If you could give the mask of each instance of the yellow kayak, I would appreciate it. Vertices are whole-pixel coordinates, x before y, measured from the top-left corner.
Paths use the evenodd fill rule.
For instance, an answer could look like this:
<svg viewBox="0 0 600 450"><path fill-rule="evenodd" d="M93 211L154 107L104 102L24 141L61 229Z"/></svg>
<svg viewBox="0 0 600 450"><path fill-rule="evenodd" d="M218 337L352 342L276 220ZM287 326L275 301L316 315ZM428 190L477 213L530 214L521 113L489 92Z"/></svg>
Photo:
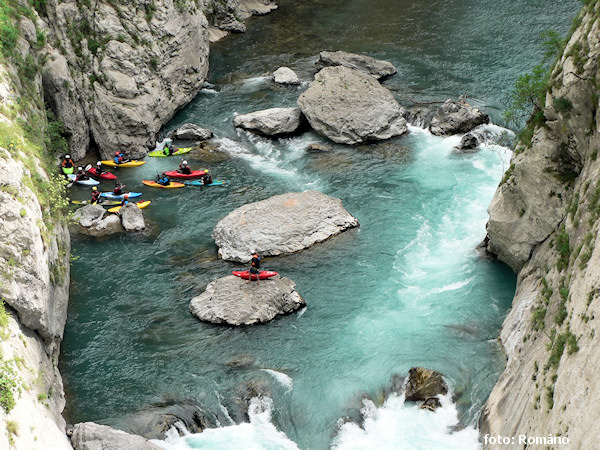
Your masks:
<svg viewBox="0 0 600 450"><path fill-rule="evenodd" d="M124 163L118 164L111 160L102 160L101 163L106 166L113 167L133 167L140 166L146 163L146 161L133 160Z"/></svg>
<svg viewBox="0 0 600 450"><path fill-rule="evenodd" d="M142 201L144 202L132 203L139 207L137 208L143 209L147 207L151 202L152 201ZM108 209L108 212L115 213L116 213L122 208L121 204L120 206L118 206Z"/></svg>
<svg viewBox="0 0 600 450"><path fill-rule="evenodd" d="M142 180L143 184L148 186L167 189L180 188L186 186L182 183L176 182L171 181L169 185L163 185L158 183L154 181L146 180Z"/></svg>

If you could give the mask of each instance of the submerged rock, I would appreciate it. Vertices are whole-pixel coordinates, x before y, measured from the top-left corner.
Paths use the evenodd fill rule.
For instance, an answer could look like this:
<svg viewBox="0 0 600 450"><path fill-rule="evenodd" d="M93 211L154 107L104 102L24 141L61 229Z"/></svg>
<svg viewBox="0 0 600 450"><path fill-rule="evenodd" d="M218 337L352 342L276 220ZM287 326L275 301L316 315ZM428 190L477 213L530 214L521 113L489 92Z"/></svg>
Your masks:
<svg viewBox="0 0 600 450"><path fill-rule="evenodd" d="M145 227L145 223L142 211L135 203L130 203L125 205L119 210L119 214L122 226L127 231L142 231Z"/></svg>
<svg viewBox="0 0 600 450"><path fill-rule="evenodd" d="M420 409L426 409L430 411L434 411L439 408L441 407L441 403L439 399L436 397L431 397L427 399L426 399L420 407Z"/></svg>
<svg viewBox="0 0 600 450"><path fill-rule="evenodd" d="M299 108L271 108L269 109L236 116L233 120L234 126L253 131L257 131L267 136L271 136L294 133L300 128L303 123L303 117Z"/></svg>
<svg viewBox="0 0 600 450"><path fill-rule="evenodd" d="M202 321L220 324L227 324L237 326L269 322L277 316L290 313L306 305L305 301L295 290L295 284L291 279L277 276L262 281L249 283L237 277L230 275L213 281L209 283L204 293L192 299L190 305L190 312Z"/></svg>
<svg viewBox="0 0 600 450"><path fill-rule="evenodd" d="M312 246L359 224L357 220L343 208L341 200L316 191L306 191L279 195L254 203L247 204L233 211L220 221L213 231L212 236L219 249L219 255L222 259L241 262L250 262L252 252L256 251L262 256L272 256L290 254Z"/></svg>
<svg viewBox="0 0 600 450"><path fill-rule="evenodd" d="M135 434L148 439L165 439L167 431L177 423L179 422L184 425L186 430L191 433L198 433L211 426L215 426L215 423L209 423L201 410L201 406L193 399L189 399L181 402L172 402L156 405L138 413L126 420L126 429Z"/></svg>
<svg viewBox="0 0 600 450"><path fill-rule="evenodd" d="M438 395L443 395L448 392L448 388L440 373L429 369L418 367L414 367L409 370L409 377L406 388L405 395L405 399L408 401L414 401L425 400Z"/></svg>
<svg viewBox="0 0 600 450"><path fill-rule="evenodd" d="M426 129L430 127L429 126L433 118L436 113L436 110L428 107L417 107L409 110L405 113L405 117L408 123L414 126Z"/></svg>
<svg viewBox="0 0 600 450"><path fill-rule="evenodd" d="M173 138L182 140L201 141L206 140L212 137L213 135L212 131L206 128L203 128L195 124L190 123L186 123L180 127L172 133Z"/></svg>
<svg viewBox="0 0 600 450"><path fill-rule="evenodd" d="M371 76L363 72L345 67L326 67L315 75L315 79L298 99L298 105L315 131L337 143L352 144L386 139L407 133L406 121L403 116L404 110L397 102L392 93Z"/></svg>
<svg viewBox="0 0 600 450"><path fill-rule="evenodd" d="M476 152L479 145L479 141L477 137L472 133L467 133L461 140L459 144L455 149L461 152L466 153L472 153Z"/></svg>
<svg viewBox="0 0 600 450"><path fill-rule="evenodd" d="M79 423L74 426L71 442L75 450L118 450L122 449L143 450L159 450L162 448L139 436L130 434L104 425L100 425L92 422Z"/></svg>
<svg viewBox="0 0 600 450"><path fill-rule="evenodd" d="M469 132L476 127L480 125L489 123L489 116L484 112L466 103L462 97L457 101L447 100L438 110L433 118L429 127L432 134L437 135L449 135Z"/></svg>
<svg viewBox="0 0 600 450"><path fill-rule="evenodd" d="M296 85L301 83L296 73L291 69L287 67L281 67L273 73L273 82L280 84L287 84Z"/></svg>
<svg viewBox="0 0 600 450"><path fill-rule="evenodd" d="M87 205L75 211L73 218L78 224L77 228L78 232L84 235L95 237L101 237L123 232L125 231L122 225L120 218L116 215L110 214L101 205Z"/></svg>
<svg viewBox="0 0 600 450"><path fill-rule="evenodd" d="M320 52L318 64L325 67L338 66L343 66L352 69L359 70L379 79L395 74L398 70L390 63L383 60L377 60L369 56L362 55L341 51L331 52L327 51Z"/></svg>

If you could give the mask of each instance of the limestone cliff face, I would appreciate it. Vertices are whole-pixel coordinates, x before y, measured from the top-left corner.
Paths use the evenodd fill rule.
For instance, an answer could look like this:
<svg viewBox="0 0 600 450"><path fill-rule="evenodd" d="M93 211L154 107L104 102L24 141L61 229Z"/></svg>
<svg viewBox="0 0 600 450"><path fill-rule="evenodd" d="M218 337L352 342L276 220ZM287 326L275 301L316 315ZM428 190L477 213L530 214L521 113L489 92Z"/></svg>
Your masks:
<svg viewBox="0 0 600 450"><path fill-rule="evenodd" d="M568 436L571 448L591 448L590 431L597 428L596 420L600 413L600 384L597 379L600 362L600 351L595 334L600 331L600 251L596 249L600 212L600 162L598 158L600 117L596 114L600 92L598 61L600 54L600 4L591 1L578 17L580 24L573 34L552 73L544 111L545 125L536 128L530 147L517 146L510 169L498 189L489 208L488 248L518 273L518 284L512 308L503 325L500 337L508 358L507 366L490 396L482 416L481 433L505 436ZM515 444L512 448L524 448Z"/></svg>
<svg viewBox="0 0 600 450"><path fill-rule="evenodd" d="M209 33L214 41L229 31L244 32L246 26L240 21L252 14L263 14L277 7L276 2L269 0L226 0L177 0L132 2L109 0L86 2L75 0L48 0L43 19L48 35L45 51L49 54L43 72L46 98L63 122L68 133L70 151L74 159L80 159L90 150L98 151L102 158L110 158L116 150L128 150L135 156L143 156L154 144L159 128L198 93L208 73Z"/></svg>

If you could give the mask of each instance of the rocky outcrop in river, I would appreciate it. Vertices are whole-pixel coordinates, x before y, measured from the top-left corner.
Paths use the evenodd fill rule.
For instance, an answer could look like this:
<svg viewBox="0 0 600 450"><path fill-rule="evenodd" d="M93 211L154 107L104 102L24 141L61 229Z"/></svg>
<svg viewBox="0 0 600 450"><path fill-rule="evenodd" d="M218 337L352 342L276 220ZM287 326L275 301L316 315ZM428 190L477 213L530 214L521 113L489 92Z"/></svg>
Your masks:
<svg viewBox="0 0 600 450"><path fill-rule="evenodd" d="M289 254L302 250L358 225L358 221L344 209L340 200L317 191L306 191L298 193L289 193L275 196L259 202L247 204L233 211L220 221L213 231L212 236L219 249L220 258L231 261L246 262L250 261L252 252L256 251L262 256L273 256Z"/></svg>
<svg viewBox="0 0 600 450"><path fill-rule="evenodd" d="M254 281L250 283L235 276L230 275L209 283L204 293L192 299L190 303L190 312L200 320L213 323L237 326L269 322L279 315L288 314L307 305L295 288L295 283L289 278L277 276L258 282Z"/></svg>
<svg viewBox="0 0 600 450"><path fill-rule="evenodd" d="M267 136L273 136L294 133L298 131L305 121L304 117L299 108L271 108L269 109L236 116L233 120L234 126L248 130L258 132Z"/></svg>
<svg viewBox="0 0 600 450"><path fill-rule="evenodd" d="M600 364L600 349L597 344L597 319L600 315L600 253L597 248L600 207L600 162L596 156L600 147L597 85L600 42L599 6L597 2L589 2L575 23L579 24L551 73L541 126L530 126L533 136L517 146L510 166L489 207L488 248L517 272L517 287L511 310L503 323L500 339L508 359L506 368L493 390L482 414L481 433L496 436L568 436L570 448L587 448L593 441L589 431L595 429L600 407L597 374ZM506 448L502 445L490 445L494 448Z"/></svg>
<svg viewBox="0 0 600 450"><path fill-rule="evenodd" d="M341 66L365 72L374 77L380 79L393 75L397 72L396 68L389 62L381 60L377 60L369 56L362 55L341 51L330 52L324 51L320 53L317 65L323 67Z"/></svg>
<svg viewBox="0 0 600 450"><path fill-rule="evenodd" d="M122 207L117 214L110 213L102 206L96 204L92 205L87 205L77 210L73 216L74 221L78 224L76 228L79 233L93 237L102 237L127 231L142 231L145 227L145 223L142 212L135 204L131 203Z"/></svg>
<svg viewBox="0 0 600 450"><path fill-rule="evenodd" d="M298 99L298 105L315 131L337 143L350 144L381 140L401 135L407 132L406 121L403 116L404 110L398 103L391 92L385 88L374 78L364 72L340 66L324 68L315 75L315 79Z"/></svg>

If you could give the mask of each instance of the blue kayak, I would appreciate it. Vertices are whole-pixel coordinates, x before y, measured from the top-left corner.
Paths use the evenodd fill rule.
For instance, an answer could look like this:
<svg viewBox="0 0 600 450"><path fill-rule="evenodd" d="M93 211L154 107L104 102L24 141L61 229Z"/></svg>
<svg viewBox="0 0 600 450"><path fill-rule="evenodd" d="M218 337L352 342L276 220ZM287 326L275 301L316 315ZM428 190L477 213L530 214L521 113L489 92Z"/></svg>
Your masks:
<svg viewBox="0 0 600 450"><path fill-rule="evenodd" d="M91 179L76 181L76 175L74 174L68 174L69 179L75 183L83 185L91 186L98 185L100 181L98 181Z"/></svg>
<svg viewBox="0 0 600 450"><path fill-rule="evenodd" d="M115 193L109 192L104 192L99 195L103 197L114 200L121 200L125 197L123 196L128 194L129 198L133 198L138 197L142 195L142 193L132 192L128 192L118 195L113 194Z"/></svg>
<svg viewBox="0 0 600 450"><path fill-rule="evenodd" d="M215 180L211 183L207 185L203 184L201 180L195 180L191 181L184 181L183 184L191 186L215 186L222 185L227 183L227 181L221 180Z"/></svg>

